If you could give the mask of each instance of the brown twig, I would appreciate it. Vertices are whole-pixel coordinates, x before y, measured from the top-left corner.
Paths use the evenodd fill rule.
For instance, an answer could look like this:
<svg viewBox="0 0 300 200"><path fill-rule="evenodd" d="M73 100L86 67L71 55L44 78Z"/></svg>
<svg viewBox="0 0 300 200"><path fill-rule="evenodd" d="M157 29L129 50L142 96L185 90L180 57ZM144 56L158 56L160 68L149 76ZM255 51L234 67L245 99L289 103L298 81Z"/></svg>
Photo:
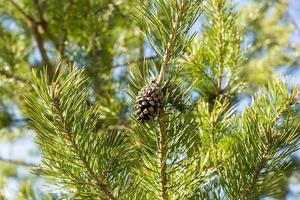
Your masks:
<svg viewBox="0 0 300 200"><path fill-rule="evenodd" d="M42 58L46 66L47 64L48 68L48 74L50 78L52 75L52 70L51 63L49 59L46 51L44 46L44 42L42 37L39 31L38 27L39 23L35 20L33 16L29 14L19 5L13 0L9 0L10 3L25 17L30 28L31 28L35 39L39 50Z"/></svg>
<svg viewBox="0 0 300 200"><path fill-rule="evenodd" d="M64 56L64 51L66 44L66 42L68 38L68 21L69 15L73 5L73 0L69 0L66 8L64 12L64 16L63 29L63 38L60 46L59 51L60 58L63 58Z"/></svg>
<svg viewBox="0 0 300 200"><path fill-rule="evenodd" d="M31 163L23 161L16 160L4 158L2 157L0 157L0 161L2 162L11 163L9 164L19 165L27 167L36 167L39 166L35 163Z"/></svg>
<svg viewBox="0 0 300 200"><path fill-rule="evenodd" d="M9 79L13 79L20 82L27 84L29 84L29 81L21 77L15 75L5 70L1 69L0 70L0 75L4 76Z"/></svg>
<svg viewBox="0 0 300 200"><path fill-rule="evenodd" d="M126 62L119 64L113 65L112 68L124 67L125 66L129 65L133 63L139 63L149 60L153 60L157 58L157 56L149 56L149 57L137 59L130 60Z"/></svg>
<svg viewBox="0 0 300 200"><path fill-rule="evenodd" d="M218 56L218 67L217 88L218 96L220 96L222 92L222 83L223 69L224 65L223 46L223 33L220 29L218 37ZM218 10L218 14L216 15L220 15L221 9L221 3L219 3ZM220 27L222 28L223 26L222 20L219 20L219 23L221 23Z"/></svg>
<svg viewBox="0 0 300 200"><path fill-rule="evenodd" d="M30 21L34 20L32 16L25 12L25 10L15 2L12 0L7 0L23 15L24 16L25 16L28 21Z"/></svg>
<svg viewBox="0 0 300 200"><path fill-rule="evenodd" d="M48 68L48 73L49 77L52 77L52 66L48 57L47 52L44 46L44 42L42 37L38 29L38 24L34 20L30 23L32 30L33 34L37 43L38 48L45 64Z"/></svg>
<svg viewBox="0 0 300 200"><path fill-rule="evenodd" d="M59 51L59 45L56 40L55 38L49 30L48 27L48 22L45 20L44 15L44 11L39 0L33 0L33 2L38 12L39 16L39 21L37 23L43 30L48 37L52 42L54 45L57 51L58 49Z"/></svg>

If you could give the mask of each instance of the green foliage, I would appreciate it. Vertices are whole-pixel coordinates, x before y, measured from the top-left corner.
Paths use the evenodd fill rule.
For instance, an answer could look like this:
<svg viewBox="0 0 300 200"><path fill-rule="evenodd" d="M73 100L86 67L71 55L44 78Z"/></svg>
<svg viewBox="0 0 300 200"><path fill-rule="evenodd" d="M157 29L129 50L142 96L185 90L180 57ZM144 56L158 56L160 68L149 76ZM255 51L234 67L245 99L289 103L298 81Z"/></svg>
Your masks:
<svg viewBox="0 0 300 200"><path fill-rule="evenodd" d="M1 163L1 176L4 177L13 177L17 175L17 170L16 166L11 166L10 164L6 163Z"/></svg>
<svg viewBox="0 0 300 200"><path fill-rule="evenodd" d="M165 131L167 140L165 141L166 149L166 169L170 198L175 199L188 199L193 197L194 192L207 183L207 177L210 177L214 170L213 168L206 168L205 164L208 162L206 153L199 152L197 148L193 148L199 140L196 121L192 112L192 108L182 110L177 107L186 102L185 96L186 90L180 90L179 86L175 87L170 81L163 86L165 95L166 127ZM134 125L130 131L130 135L133 139L135 149L140 160L140 164L135 169L136 176L139 177L140 183L146 194L138 199L157 199L161 198L161 182L157 180L161 179L161 163L159 162L161 149L160 145L161 141L161 132L160 125L155 121L144 124L137 121L133 115ZM128 93L134 98L136 93L142 86L143 82L137 68L131 67L131 82L132 90Z"/></svg>
<svg viewBox="0 0 300 200"><path fill-rule="evenodd" d="M35 192L31 183L28 179L27 181L21 182L20 189L19 193L16 199L19 200L39 200L37 199L46 200L50 200L55 199L55 197L50 195L37 195L37 193Z"/></svg>
<svg viewBox="0 0 300 200"><path fill-rule="evenodd" d="M269 80L276 77L272 69L284 65L293 67L298 64L299 48L289 43L292 26L284 20L287 8L285 1L254 1L244 7L237 7L232 0L160 0L140 2L140 6L136 9L137 1L69 0L65 1L49 0L10 0L0 3L0 72L0 127L6 127L0 133L14 131L12 138L17 138L18 133L27 131L24 125L19 127L6 102L25 112L24 124L34 130L42 155L42 161L34 172L56 186L62 195L58 197L36 194L32 182L22 181L17 199L120 199L124 200L157 199L165 200L186 199L258 199L266 197L281 199L287 194L287 181L296 180L294 170L300 164L290 155L298 150L299 134L299 89L287 81ZM156 79L164 94L164 106L153 121L141 124L136 118L133 105L139 91L146 85L151 77ZM254 96L251 103L241 114L237 108L242 96L248 94ZM7 167L1 163L1 169L5 171L0 181L9 176L16 177L17 168ZM145 52L148 43L156 55L148 59ZM130 65L126 73L120 68L127 65L129 60ZM128 97L120 92L126 86ZM6 198L2 194L3 182L0 192L0 198ZM200 29L197 34L192 32L193 28ZM11 27L6 27L8 22L14 23ZM138 25L144 35L137 31ZM131 20L132 14L137 23Z"/></svg>
<svg viewBox="0 0 300 200"><path fill-rule="evenodd" d="M19 200L28 199L32 199L34 195L34 193L31 186L30 182L27 183L25 182L21 184L20 189L20 193L17 198Z"/></svg>
<svg viewBox="0 0 300 200"><path fill-rule="evenodd" d="M280 190L281 182L285 171L290 164L289 156L298 149L298 141L300 134L297 128L293 124L295 117L295 113L299 112L299 104L298 102L299 88L291 88L290 94L286 85L281 82L275 81L269 84L268 88L254 98L251 106L246 109L238 123L240 128L232 133L233 142L231 153L234 158L225 163L224 170L220 171L221 177L221 182L225 191L229 199L234 199L238 198L245 199L257 199L266 196L275 196L282 193Z"/></svg>
<svg viewBox="0 0 300 200"><path fill-rule="evenodd" d="M238 16L234 10L234 5L232 5L230 1L220 1L208 0L204 7L204 13L207 20L205 20L200 37L193 43L186 56L186 60L184 64L187 68L187 73L189 73L191 80L195 81L195 86L202 97L212 105L213 105L216 98L233 99L242 87L242 83L239 80L238 73L240 69L241 56L240 47L242 36L237 26L236 21L237 16Z"/></svg>
<svg viewBox="0 0 300 200"><path fill-rule="evenodd" d="M251 106L243 113L242 117L235 117L233 109L228 109L228 102L216 102L211 111L209 104L202 101L199 105L199 111L195 114L188 112L174 111L166 115L166 169L168 184L168 192L172 199L187 199L204 198L205 192L216 192L217 190L210 191L206 186L210 181L219 179L225 197L229 199L241 198L246 199L256 199L261 196L272 196L280 194L280 182L289 164L288 156L298 149L298 143L299 133L297 127L292 126L295 120L295 113L299 112L298 97L298 88L292 88L289 93L285 83L275 81L255 97ZM159 160L160 143L159 134L161 130L155 121L143 125L134 119L135 125L125 132L111 132L103 130L96 132L95 128L97 120L97 116L93 107L88 107L87 90L83 88L86 81L82 71L71 68L69 73L65 78L59 67L55 78L51 83L47 83L47 77L41 74L40 78L35 74L34 93L29 97L27 102L28 106L27 113L31 120L32 127L36 130L43 154L43 161L40 167L36 172L58 184L74 198L83 199L87 197L98 198L146 199L155 198L160 198L160 164ZM213 172L218 172L218 177L213 176ZM195 122L195 117L200 120ZM203 189L201 193L198 188Z"/></svg>
<svg viewBox="0 0 300 200"><path fill-rule="evenodd" d="M85 86L87 77L82 74L82 70L76 70L70 67L71 73L62 80L63 72L58 68L53 80L50 84L43 72L40 78L35 72L34 93L28 97L27 103L28 107L26 112L31 121L32 126L38 134L37 141L41 146L44 159L40 167L36 172L44 176L48 179L60 185L65 190L69 192L70 197L80 199L84 199L88 197L96 199L115 198L114 196L121 198L130 187L128 180L127 174L133 164L134 158L126 134L122 132L106 131L102 130L96 131L97 115L95 108L88 106L88 92Z"/></svg>
<svg viewBox="0 0 300 200"><path fill-rule="evenodd" d="M149 5L145 4L142 4L142 17L137 19L140 23L146 37L151 46L161 58L168 50L172 55L172 57L177 57L184 52L190 42L192 38L187 34L190 29L193 25L198 17L202 6L201 1L192 1L188 0L184 1L166 1L160 0L149 3Z"/></svg>

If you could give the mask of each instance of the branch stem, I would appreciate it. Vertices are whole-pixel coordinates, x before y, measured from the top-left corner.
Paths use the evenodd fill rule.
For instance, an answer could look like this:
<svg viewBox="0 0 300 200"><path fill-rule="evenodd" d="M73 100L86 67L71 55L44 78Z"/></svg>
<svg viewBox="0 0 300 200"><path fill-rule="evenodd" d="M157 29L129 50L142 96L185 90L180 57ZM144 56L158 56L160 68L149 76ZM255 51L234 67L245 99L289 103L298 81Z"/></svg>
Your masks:
<svg viewBox="0 0 300 200"><path fill-rule="evenodd" d="M262 156L262 158L258 164L257 165L256 170L253 176L248 188L247 187L243 195L241 195L241 200L246 200L254 189L258 180L259 180L260 173L264 167L268 160L270 148L267 146L263 149Z"/></svg>
<svg viewBox="0 0 300 200"><path fill-rule="evenodd" d="M87 171L90 175L93 181L94 182L95 182L98 187L99 191L104 194L111 200L116 200L112 193L103 183L97 176L86 160L83 156L80 150L73 137L71 137L75 134L72 134L71 130L67 127L63 114L61 110L60 105L58 100L54 100L54 111L56 114L58 118L58 124L62 129L66 135L66 138L70 143L74 151L78 157L81 161L84 166L87 170Z"/></svg>
<svg viewBox="0 0 300 200"><path fill-rule="evenodd" d="M35 167L38 165L34 163L31 163L23 161L8 159L1 157L0 156L0 161L3 162L4 162L16 165L20 165L26 167Z"/></svg>
<svg viewBox="0 0 300 200"><path fill-rule="evenodd" d="M60 46L59 47L59 56L58 60L62 59L64 56L64 54L66 43L68 39L68 33L69 35L68 26L68 21L73 4L73 0L69 0L65 10L64 11L63 28L63 38Z"/></svg>
<svg viewBox="0 0 300 200"><path fill-rule="evenodd" d="M164 110L162 110L159 115L159 124L160 128L159 139L159 156L158 162L160 170L160 178L161 192L160 196L161 200L168 200L168 190L167 169L167 165L166 161L167 157L167 133L166 128L165 115ZM174 23L172 24L172 28L170 37L167 43L166 48L164 55L162 59L162 64L160 72L158 78L157 82L162 85L164 81L164 78L167 67L169 64L172 58L178 32L178 30L180 27L183 15L186 10L187 6L187 0L181 0L178 9L178 13L176 13L176 15Z"/></svg>
<svg viewBox="0 0 300 200"><path fill-rule="evenodd" d="M159 140L160 138L159 145L159 158L160 176L161 192L161 196L160 194L162 200L167 200L168 198L167 184L166 159L167 154L166 143L166 134L165 119L164 112L163 110L160 114L160 118L159 122L160 128L160 135Z"/></svg>
<svg viewBox="0 0 300 200"><path fill-rule="evenodd" d="M178 30L180 27L180 26L184 12L186 11L187 5L187 0L182 0L180 5L179 7L178 14L177 14L173 25L172 28L170 37L167 43L166 49L164 55L162 59L162 64L158 79L158 83L162 84L164 82L164 78L165 72L172 58L172 52L173 52L176 39Z"/></svg>
<svg viewBox="0 0 300 200"><path fill-rule="evenodd" d="M13 0L9 0L10 3L25 17L28 23L28 25L31 29L34 37L36 41L38 48L44 63L48 68L46 69L48 69L47 74L48 72L48 77L52 77L52 68L51 63L48 57L47 52L44 46L44 40L40 32L39 31L39 26L40 24L35 20L33 16L29 14L19 5L14 1ZM37 2L37 0L36 0L33 2Z"/></svg>
<svg viewBox="0 0 300 200"><path fill-rule="evenodd" d="M40 33L38 28L38 24L33 20L34 21L30 21L30 25L32 29L33 34L37 44L39 51L44 62L47 67L47 69L48 77L52 77L53 73L53 71L51 63L48 57L47 52L44 46L44 41Z"/></svg>
<svg viewBox="0 0 300 200"><path fill-rule="evenodd" d="M251 195L251 192L253 192L261 174L262 169L263 170L269 159L271 151L270 144L266 144L262 150L262 154L261 159L257 165L256 168L254 175L251 180L249 185L248 188L246 188L244 193L241 196L240 200L244 200L248 199L249 195ZM285 110L286 109L281 108L276 112L278 112L276 116L274 117L273 122L277 122L281 115ZM277 136L276 134L272 134L271 132L270 136L271 142L275 140ZM293 98L292 96L291 98Z"/></svg>
<svg viewBox="0 0 300 200"><path fill-rule="evenodd" d="M39 23L38 23L50 40L53 44L55 48L58 52L59 53L58 60L59 60L64 56L61 53L62 46L63 48L64 46L64 41L60 44L54 36L49 30L48 26L48 22L45 20L44 15L44 11L42 6L40 0L33 0L33 4L34 3L39 15ZM67 16L68 18L68 14L64 13L64 21ZM73 0L69 0L71 1ZM63 28L64 30L64 27Z"/></svg>
<svg viewBox="0 0 300 200"><path fill-rule="evenodd" d="M222 92L222 80L224 64L224 60L223 53L224 49L223 40L223 23L221 14L222 10L221 2L218 6L218 14L217 14L220 19L219 18L219 23L220 29L218 35L218 45L217 43L218 49L218 65L217 90L218 96L220 96Z"/></svg>
<svg viewBox="0 0 300 200"><path fill-rule="evenodd" d="M26 12L22 7L21 9L21 5L20 7L15 1L11 0L8 1L23 15L28 21L30 21L34 20L32 16L27 13Z"/></svg>
<svg viewBox="0 0 300 200"><path fill-rule="evenodd" d="M0 69L0 75L7 77L5 78L13 79L20 82L27 84L29 84L29 81L13 74L5 70Z"/></svg>

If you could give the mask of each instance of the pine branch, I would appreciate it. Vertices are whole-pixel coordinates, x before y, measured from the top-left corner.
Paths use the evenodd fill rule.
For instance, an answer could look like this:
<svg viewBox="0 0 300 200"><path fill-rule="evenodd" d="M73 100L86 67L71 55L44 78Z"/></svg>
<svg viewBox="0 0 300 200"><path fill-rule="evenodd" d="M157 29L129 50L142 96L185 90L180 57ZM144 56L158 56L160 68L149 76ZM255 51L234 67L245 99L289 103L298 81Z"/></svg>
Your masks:
<svg viewBox="0 0 300 200"><path fill-rule="evenodd" d="M64 34L63 35L63 39L59 49L60 58L62 58L64 55L65 44L67 40L68 36L68 20L70 13L71 10L73 5L73 0L68 0L68 3L66 8L64 12L63 30Z"/></svg>
<svg viewBox="0 0 300 200"><path fill-rule="evenodd" d="M15 75L5 70L1 69L0 70L0 75L7 77L9 79L13 79L20 82L27 84L29 84L29 81L25 79Z"/></svg>
<svg viewBox="0 0 300 200"><path fill-rule="evenodd" d="M160 114L159 125L160 125L159 150L159 159L160 175L161 181L160 179L161 187L161 199L163 200L168 200L167 184L166 159L167 150L166 147L166 139L167 135L165 126L165 119L164 112L163 110ZM180 5L178 9L179 9L173 26L172 27L172 31L170 37L170 38L167 43L167 47L165 51L164 55L162 59L162 64L161 68L157 82L161 84L163 84L164 80L165 72L169 63L172 58L173 50L174 52L174 47L178 29L179 28L182 21L182 17L187 8L187 0L182 0Z"/></svg>
<svg viewBox="0 0 300 200"><path fill-rule="evenodd" d="M271 147L273 144L271 143L276 141L277 134L272 132L270 129L267 134L271 135L271 139L270 143L266 144L265 145L262 150L261 153L262 153L260 161L257 164L256 169L253 176L251 181L250 181L249 185L245 190L241 196L241 200L247 200L250 195L251 197L251 193L254 191L258 181L261 175L261 172L265 167L269 159L271 152ZM284 108L280 108L277 112L277 116L276 117L271 120L273 120L272 123L274 126L282 114L283 113L286 111ZM291 104L295 103L294 100L293 94L292 94L290 99L287 100L291 102Z"/></svg>
<svg viewBox="0 0 300 200"><path fill-rule="evenodd" d="M190 54L187 58L188 69L191 73L191 79L193 82L196 78L197 89L200 91L200 95L213 106L215 100L226 96L232 100L238 92L238 91L242 89L242 82L238 80L236 75L239 70L236 69L240 66L240 62L242 58L240 49L241 39L238 27L236 24L236 18L237 14L231 1L207 0L204 9L206 17L199 39L194 41L194 44L190 50ZM222 85L224 78L226 75L226 84ZM225 74L224 72L229 72Z"/></svg>
<svg viewBox="0 0 300 200"><path fill-rule="evenodd" d="M131 189L128 183L129 172L135 160L132 156L133 150L131 146L127 135L115 130L109 132L105 126L99 120L99 114L94 107L88 106L89 95L87 87L86 89L87 79L82 70L77 70L73 67L67 67L57 69L50 83L45 70L39 75L33 72L33 92L26 97L26 113L29 120L29 124L35 131L37 135L37 141L41 146L43 157L40 167L36 169L36 173L43 176L52 182L59 183L62 189L67 192L70 197L75 196L80 199L84 199L88 196L94 199L102 198L114 200L122 197L127 191Z"/></svg>
<svg viewBox="0 0 300 200"><path fill-rule="evenodd" d="M50 32L48 28L48 24L44 18L44 13L43 9L39 0L33 0L34 5L35 5L39 15L39 22L35 21L35 24L38 24L34 26L38 27L40 25L41 27L53 43L57 50L58 46L57 43L55 41L54 37ZM48 57L44 49L43 45L39 44L38 45L43 58L44 59L46 64L50 67L50 62L48 59ZM37 28L37 30L33 32L35 33L36 37L37 42L39 39L40 43L44 43L44 41L40 39L42 38L39 33Z"/></svg>
<svg viewBox="0 0 300 200"><path fill-rule="evenodd" d="M280 192L280 181L285 172L289 162L288 157L298 149L299 134L298 127L293 124L297 118L296 114L299 110L297 103L297 99L299 92L298 88L293 88L288 92L286 83L275 81L269 84L268 89L264 91L254 99L254 103L245 111L240 121L241 129L232 136L236 139L232 152L235 157L225 164L223 172L220 172L222 182L228 198L245 200L248 199L256 199L263 196L272 196Z"/></svg>
<svg viewBox="0 0 300 200"><path fill-rule="evenodd" d="M199 15L201 6L201 1L185 0L181 0L173 2L171 1L164 1L159 0L152 2L148 5L143 4L143 9L142 13L143 17L141 20L138 19L144 30L145 35L153 49L156 51L157 55L161 57L161 68L156 80L159 85L164 85L164 79L167 69L171 62L183 54L190 42L193 36L189 36L188 32ZM169 200L169 193L173 191L168 189L172 183L172 180L168 180L169 175L167 168L167 153L170 149L167 149L168 144L167 144L169 132L166 128L170 124L166 120L166 112L164 109L159 113L158 122L159 120L158 141L154 141L157 145L158 149L153 150L158 153L156 168L159 167L159 185L157 186L159 190L159 199L165 200ZM144 76L140 74L142 78ZM135 80L134 76L133 80Z"/></svg>
<svg viewBox="0 0 300 200"><path fill-rule="evenodd" d="M52 66L47 54L46 50L44 46L44 41L38 28L39 23L34 19L32 15L28 14L24 9L13 0L9 0L10 3L24 16L27 20L27 22L32 31L42 58L46 66L48 66L48 73L49 77L51 77L53 72L52 69L51 65Z"/></svg>
<svg viewBox="0 0 300 200"><path fill-rule="evenodd" d="M187 6L188 0L182 0L177 14L176 17L174 24L172 27L172 31L170 37L170 38L167 43L167 46L162 59L162 64L158 79L158 83L162 84L164 82L164 78L165 72L169 63L172 58L173 50L174 50L173 48L175 44L175 42L174 44L177 34L178 28L179 28L182 21L182 19L183 15L188 7Z"/></svg>
<svg viewBox="0 0 300 200"><path fill-rule="evenodd" d="M248 187L242 195L241 193L241 200L247 200L249 196L254 189L258 181L261 174L261 172L265 166L268 161L270 151L269 146L267 146L263 149L261 158L262 158L258 163L256 169L256 170L253 177L252 176L252 181L250 182Z"/></svg>
<svg viewBox="0 0 300 200"><path fill-rule="evenodd" d="M116 199L113 195L97 176L90 166L84 158L78 146L72 136L73 135L74 135L71 130L67 126L62 112L59 104L59 100L57 99L53 101L54 108L54 112L57 116L58 118L58 122L60 127L64 132L66 135L67 140L69 141L76 154L78 155L78 157L82 162L84 166L87 170L91 177L98 187L99 191L104 194L110 199L112 200L116 200Z"/></svg>
<svg viewBox="0 0 300 200"><path fill-rule="evenodd" d="M20 6L13 0L8 0L24 17L29 21L33 21L34 20L32 16L29 14Z"/></svg>
<svg viewBox="0 0 300 200"><path fill-rule="evenodd" d="M222 22L222 20L220 14L222 11L221 0L219 3L218 1L217 12L217 16L220 18L218 22L220 23L219 25L221 29L218 34L217 49L218 47L218 69L217 88L218 96L220 96L222 92L222 81L223 71L224 63L223 42L223 33L225 32L221 31L224 29Z"/></svg>

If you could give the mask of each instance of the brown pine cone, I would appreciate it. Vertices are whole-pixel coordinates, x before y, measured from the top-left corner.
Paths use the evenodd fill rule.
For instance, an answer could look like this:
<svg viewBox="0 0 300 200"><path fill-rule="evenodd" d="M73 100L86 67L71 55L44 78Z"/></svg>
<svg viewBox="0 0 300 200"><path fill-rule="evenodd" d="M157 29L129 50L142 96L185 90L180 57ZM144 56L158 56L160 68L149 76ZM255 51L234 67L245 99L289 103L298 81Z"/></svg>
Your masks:
<svg viewBox="0 0 300 200"><path fill-rule="evenodd" d="M163 94L161 86L157 83L155 79L153 79L145 86L139 92L136 98L136 102L135 107L137 109L136 114L137 112L137 119L142 122L146 122L151 119L155 118L159 113L162 108L163 104Z"/></svg>

